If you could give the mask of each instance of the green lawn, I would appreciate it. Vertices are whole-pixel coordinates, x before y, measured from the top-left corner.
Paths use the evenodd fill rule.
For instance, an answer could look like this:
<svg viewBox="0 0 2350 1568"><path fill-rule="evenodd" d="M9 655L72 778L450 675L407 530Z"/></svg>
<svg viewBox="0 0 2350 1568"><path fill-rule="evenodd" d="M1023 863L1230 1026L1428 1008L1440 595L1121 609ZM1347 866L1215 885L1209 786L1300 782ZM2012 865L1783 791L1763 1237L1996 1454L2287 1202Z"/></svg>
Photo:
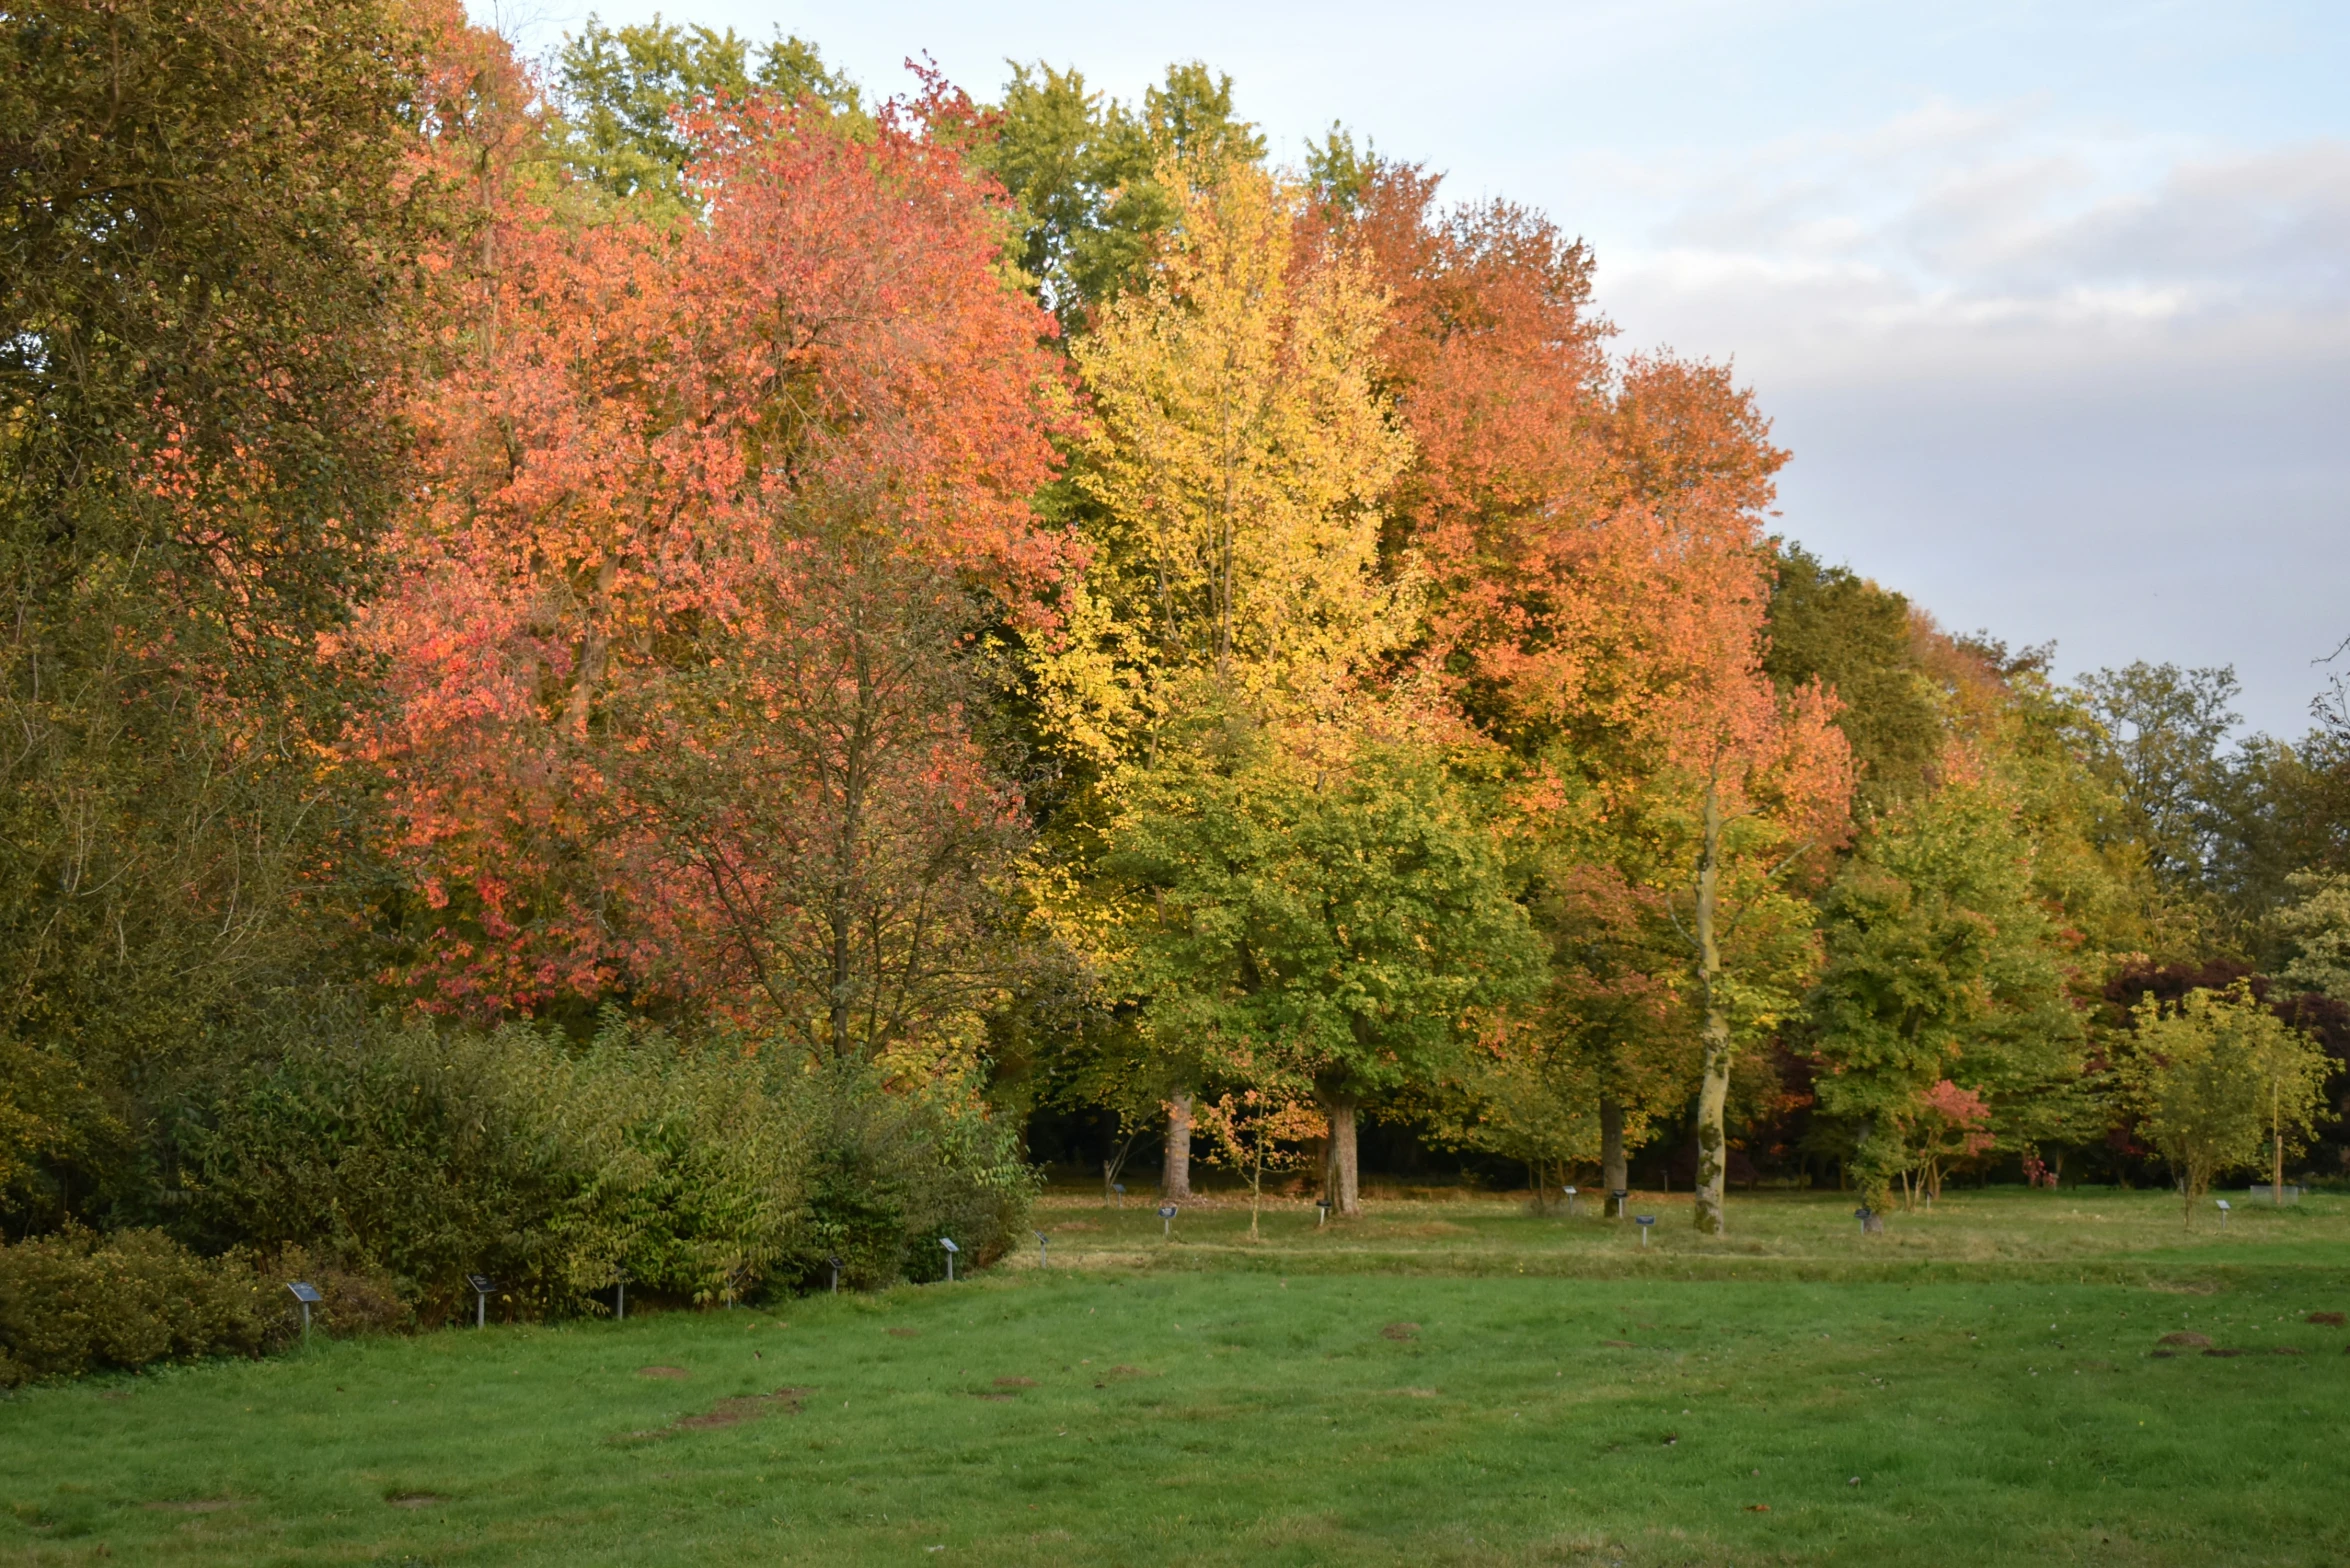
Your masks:
<svg viewBox="0 0 2350 1568"><path fill-rule="evenodd" d="M1734 1242L1699 1244L1672 1208L1644 1258L1627 1227L1531 1216L1504 1202L1405 1204L1317 1235L1310 1210L1283 1209L1251 1249L1242 1212L1190 1210L1167 1240L1152 1213L1055 1199L1039 1215L1056 1237L1050 1271L1024 1258L977 1281L734 1312L320 1345L302 1356L23 1391L0 1407L0 1561L559 1563L1906 1563L2335 1564L2350 1560L2350 1514L2339 1498L2350 1419L2350 1331L2305 1323L2308 1312L2350 1309L2350 1205L2325 1197L2186 1239L2173 1201L2154 1194L1964 1194L1867 1242L1834 1200L1767 1196L1739 1204ZM2247 1354L2150 1356L2160 1334L2183 1328Z"/></svg>

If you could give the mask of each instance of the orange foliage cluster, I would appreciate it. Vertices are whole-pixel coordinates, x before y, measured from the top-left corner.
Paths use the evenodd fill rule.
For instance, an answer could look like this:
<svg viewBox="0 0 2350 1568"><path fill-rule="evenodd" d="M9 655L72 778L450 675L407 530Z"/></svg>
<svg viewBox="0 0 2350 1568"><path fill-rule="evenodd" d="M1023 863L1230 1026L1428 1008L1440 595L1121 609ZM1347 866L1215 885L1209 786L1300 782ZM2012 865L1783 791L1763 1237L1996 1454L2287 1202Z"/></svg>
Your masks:
<svg viewBox="0 0 2350 1568"><path fill-rule="evenodd" d="M367 630L389 669L389 717L365 747L391 781L398 853L424 896L412 980L446 1008L497 1011L691 972L685 951L726 927L711 877L679 874L648 844L643 760L695 740L674 722L673 689L715 665L753 673L726 698L752 727L813 694L761 689L760 680L855 681L857 671L808 662L809 618L839 610L842 539L863 540L865 554L985 589L1014 624L1043 621L1064 545L1033 518L1028 498L1055 470L1050 435L1069 407L1049 317L1001 283L991 192L926 131L956 105L938 97L898 108L862 139L813 110L761 102L699 111L687 126L701 155L690 176L707 221L675 226L626 208L590 224L553 215L511 171L480 178L482 244L452 325L450 362L413 403L423 466L398 591L372 611ZM932 783L970 783L967 746L943 733L927 751ZM478 173L510 139L450 134L444 154ZM824 788L824 756L814 775L771 780L783 792Z"/></svg>

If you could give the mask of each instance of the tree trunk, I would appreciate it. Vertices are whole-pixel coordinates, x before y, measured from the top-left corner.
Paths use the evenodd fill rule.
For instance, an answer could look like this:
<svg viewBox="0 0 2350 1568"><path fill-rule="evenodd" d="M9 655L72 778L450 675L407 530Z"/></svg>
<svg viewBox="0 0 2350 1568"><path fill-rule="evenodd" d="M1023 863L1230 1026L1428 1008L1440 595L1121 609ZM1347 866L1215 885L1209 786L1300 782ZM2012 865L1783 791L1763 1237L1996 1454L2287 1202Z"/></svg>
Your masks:
<svg viewBox="0 0 2350 1568"><path fill-rule="evenodd" d="M1698 1102L1698 1165L1695 1189L1694 1221L1698 1231L1717 1236L1724 1234L1725 1114L1731 1062L1732 1039L1723 991L1722 965L1716 929L1719 865L1723 824L1717 786L1709 784L1705 799L1703 848L1698 873L1694 917L1699 989L1703 1008L1703 1075Z"/></svg>
<svg viewBox="0 0 2350 1568"><path fill-rule="evenodd" d="M1191 1150L1193 1096L1187 1091L1171 1095L1168 1107L1168 1121L1161 1187L1162 1198L1166 1201L1190 1200L1193 1195L1189 1182Z"/></svg>
<svg viewBox="0 0 2350 1568"><path fill-rule="evenodd" d="M1623 1106L1614 1099L1604 1097L1600 1100L1599 1109L1602 1140L1602 1182L1607 1194L1604 1211L1609 1218L1622 1219L1627 1199L1619 1200L1615 1194L1628 1192L1628 1174L1625 1144L1625 1114Z"/></svg>
<svg viewBox="0 0 2350 1568"><path fill-rule="evenodd" d="M2273 1153L2272 1188L2272 1206L2282 1208L2283 1164L2281 1129L2281 1081L2272 1080L2272 1145Z"/></svg>
<svg viewBox="0 0 2350 1568"><path fill-rule="evenodd" d="M1332 1094L1326 1100L1331 1142L1330 1177L1330 1200L1336 1213L1347 1218L1360 1217L1359 1164L1356 1131L1357 1098L1350 1094Z"/></svg>

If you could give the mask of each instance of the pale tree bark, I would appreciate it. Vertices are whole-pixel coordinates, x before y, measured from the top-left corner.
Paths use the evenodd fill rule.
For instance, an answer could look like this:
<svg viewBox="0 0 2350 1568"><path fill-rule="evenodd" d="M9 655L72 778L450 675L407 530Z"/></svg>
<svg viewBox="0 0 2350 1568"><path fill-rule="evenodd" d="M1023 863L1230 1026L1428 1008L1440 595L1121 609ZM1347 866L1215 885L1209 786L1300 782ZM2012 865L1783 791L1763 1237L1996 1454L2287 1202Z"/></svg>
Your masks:
<svg viewBox="0 0 2350 1568"><path fill-rule="evenodd" d="M1613 1195L1628 1191L1628 1164L1625 1146L1625 1113L1623 1105L1614 1099L1603 1097L1599 1106L1602 1146L1602 1183L1606 1192L1605 1213L1612 1218L1622 1218L1624 1205Z"/></svg>
<svg viewBox="0 0 2350 1568"><path fill-rule="evenodd" d="M1171 1096L1168 1106L1168 1121L1161 1186L1162 1199L1169 1201L1189 1200L1193 1195L1189 1180L1191 1152L1193 1097L1189 1091L1183 1091Z"/></svg>
<svg viewBox="0 0 2350 1568"><path fill-rule="evenodd" d="M1718 1236L1724 1233L1725 1115L1733 1042L1723 990L1723 973L1717 929L1718 889L1723 824L1718 787L1709 784L1704 803L1703 840L1697 879L1693 934L1697 953L1697 976L1702 1012L1703 1070L1697 1116L1698 1162L1693 1220L1699 1231Z"/></svg>
<svg viewBox="0 0 2350 1568"><path fill-rule="evenodd" d="M1325 1106L1330 1132L1329 1197L1336 1213L1344 1217L1360 1217L1359 1166L1357 1139L1357 1098L1350 1094L1333 1094L1326 1097Z"/></svg>

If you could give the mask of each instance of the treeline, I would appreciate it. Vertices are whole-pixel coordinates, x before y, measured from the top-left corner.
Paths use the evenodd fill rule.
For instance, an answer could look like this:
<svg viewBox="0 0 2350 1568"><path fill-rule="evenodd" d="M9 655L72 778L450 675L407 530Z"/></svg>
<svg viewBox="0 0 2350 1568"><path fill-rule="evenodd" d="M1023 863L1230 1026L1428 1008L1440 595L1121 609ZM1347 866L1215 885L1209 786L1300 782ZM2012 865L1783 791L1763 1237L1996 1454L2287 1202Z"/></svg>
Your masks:
<svg viewBox="0 0 2350 1568"><path fill-rule="evenodd" d="M157 1227L198 1250L307 1246L432 1314L487 1269L529 1310L596 1310L621 1273L680 1300L934 1272L942 1233L985 1258L1016 1234L1031 1181L1020 1130L1077 1115L1162 1144L1176 1192L1194 1141L1252 1179L1319 1160L1339 1211L1357 1209L1362 1117L1557 1179L1687 1141L1707 1228L1735 1171L1836 1170L1875 1195L1967 1170L2184 1171L2161 1074L2206 1040L2218 1083L2300 1086L2264 1132L2273 1164L2317 1134L2350 992L2341 707L2304 742L2229 745L2228 675L2140 666L2063 687L2041 653L1946 633L1918 608L1771 532L1778 448L1724 367L1620 350L1591 300L1593 257L1546 216L1505 202L1448 205L1435 174L1331 135L1297 170L1273 167L1222 77L1185 65L1131 106L1040 64L983 104L932 74L877 102L797 40L591 23L537 74L445 2L37 0L6 19L0 563L12 611L0 649L0 1211L10 1236ZM2214 1171L2258 1157L2237 1124Z"/></svg>

